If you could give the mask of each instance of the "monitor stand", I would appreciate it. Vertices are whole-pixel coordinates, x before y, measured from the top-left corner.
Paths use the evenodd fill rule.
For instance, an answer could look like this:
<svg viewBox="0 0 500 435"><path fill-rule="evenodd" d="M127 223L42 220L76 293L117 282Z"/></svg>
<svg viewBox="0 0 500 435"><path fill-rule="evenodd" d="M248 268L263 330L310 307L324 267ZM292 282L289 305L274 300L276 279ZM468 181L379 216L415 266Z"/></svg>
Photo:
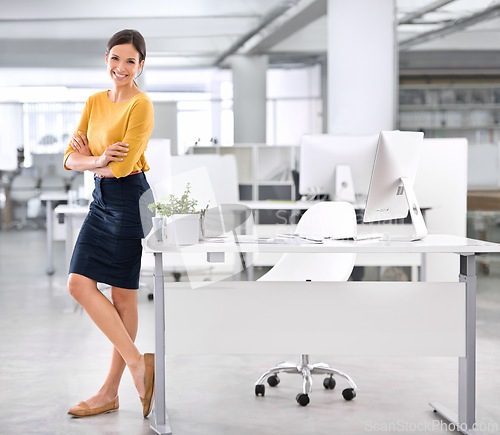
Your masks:
<svg viewBox="0 0 500 435"><path fill-rule="evenodd" d="M398 194L404 195L408 204L413 230L413 234L401 236L387 235L382 236L384 240L405 241L414 241L423 239L428 233L427 228L422 215L412 184L408 178L402 177L400 180L402 184L402 189Z"/></svg>
<svg viewBox="0 0 500 435"><path fill-rule="evenodd" d="M356 200L355 195L353 179L350 166L348 165L337 165L335 169L335 188L334 201L346 201L354 204Z"/></svg>

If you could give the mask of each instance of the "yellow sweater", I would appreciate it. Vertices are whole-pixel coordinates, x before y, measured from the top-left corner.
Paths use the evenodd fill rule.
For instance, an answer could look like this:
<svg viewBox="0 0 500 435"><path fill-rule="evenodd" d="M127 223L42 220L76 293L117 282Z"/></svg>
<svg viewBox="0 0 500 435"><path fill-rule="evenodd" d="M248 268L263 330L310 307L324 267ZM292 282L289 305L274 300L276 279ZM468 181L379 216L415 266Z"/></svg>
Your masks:
<svg viewBox="0 0 500 435"><path fill-rule="evenodd" d="M140 93L129 100L121 103L113 103L107 96L107 90L93 95L86 101L78 127L75 134L81 131L87 136L90 150L93 156L101 155L107 147L117 142L124 142L129 144L129 151L123 161L117 162L113 161L109 163L111 170L116 178L124 177L133 172L144 170L149 170L144 154L153 128L154 120L153 106L151 101L145 93ZM64 155L64 167L69 170L66 166L66 160L73 151L70 143Z"/></svg>

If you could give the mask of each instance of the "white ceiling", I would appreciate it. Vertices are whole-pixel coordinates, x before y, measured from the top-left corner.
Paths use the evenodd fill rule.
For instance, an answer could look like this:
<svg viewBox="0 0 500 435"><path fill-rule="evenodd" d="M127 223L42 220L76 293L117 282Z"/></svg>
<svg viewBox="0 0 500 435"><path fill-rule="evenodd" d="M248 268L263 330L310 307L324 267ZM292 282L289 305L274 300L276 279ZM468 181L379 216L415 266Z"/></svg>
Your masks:
<svg viewBox="0 0 500 435"><path fill-rule="evenodd" d="M105 0L0 0L0 67L92 67L102 66L106 42L110 35L123 28L136 28L145 36L148 48L147 68L164 67L168 68L207 67L223 64L229 53L250 54L269 54L271 63L288 62L300 63L326 55L327 24L325 15L327 0L147 0L120 2ZM500 1L483 0L395 0L398 21L429 5L444 5L415 19L411 23L397 25L397 39L401 43L424 33L450 27L450 34L438 36L426 41L417 41L402 51L407 53L438 50L455 51L500 51ZM456 30L466 18L483 11L490 12L481 22Z"/></svg>

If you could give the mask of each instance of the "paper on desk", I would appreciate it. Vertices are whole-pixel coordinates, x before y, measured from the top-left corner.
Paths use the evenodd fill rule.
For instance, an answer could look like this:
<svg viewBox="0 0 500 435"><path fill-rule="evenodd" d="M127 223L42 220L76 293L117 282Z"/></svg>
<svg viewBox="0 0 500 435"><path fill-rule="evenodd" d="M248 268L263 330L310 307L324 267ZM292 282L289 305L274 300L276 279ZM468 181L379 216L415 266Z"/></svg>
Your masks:
<svg viewBox="0 0 500 435"><path fill-rule="evenodd" d="M299 236L283 235L278 235L274 237L266 238L260 238L255 236L249 235L238 235L234 242L239 243L246 243L269 244L319 244L323 243L322 240L310 239L304 238Z"/></svg>

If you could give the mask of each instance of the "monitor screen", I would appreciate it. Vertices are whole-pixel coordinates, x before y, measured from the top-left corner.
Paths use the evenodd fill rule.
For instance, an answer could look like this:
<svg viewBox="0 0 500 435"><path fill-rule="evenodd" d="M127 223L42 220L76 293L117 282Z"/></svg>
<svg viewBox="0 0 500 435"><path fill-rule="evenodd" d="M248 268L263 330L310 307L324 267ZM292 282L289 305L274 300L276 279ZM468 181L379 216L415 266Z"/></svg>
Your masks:
<svg viewBox="0 0 500 435"><path fill-rule="evenodd" d="M357 199L364 199L367 195L373 163L377 147L378 135L354 136L337 136L325 134L319 135L304 135L301 140L300 157L300 163L299 194L308 196L321 195L328 195L328 199L336 200L336 181L337 169L348 167L352 176L353 189Z"/></svg>
<svg viewBox="0 0 500 435"><path fill-rule="evenodd" d="M419 132L387 131L382 131L379 137L366 205L363 221L368 222L401 219L407 217L409 210L416 233L412 241L426 235L426 230L421 213L413 188L415 177L418 167L423 140L423 133Z"/></svg>

